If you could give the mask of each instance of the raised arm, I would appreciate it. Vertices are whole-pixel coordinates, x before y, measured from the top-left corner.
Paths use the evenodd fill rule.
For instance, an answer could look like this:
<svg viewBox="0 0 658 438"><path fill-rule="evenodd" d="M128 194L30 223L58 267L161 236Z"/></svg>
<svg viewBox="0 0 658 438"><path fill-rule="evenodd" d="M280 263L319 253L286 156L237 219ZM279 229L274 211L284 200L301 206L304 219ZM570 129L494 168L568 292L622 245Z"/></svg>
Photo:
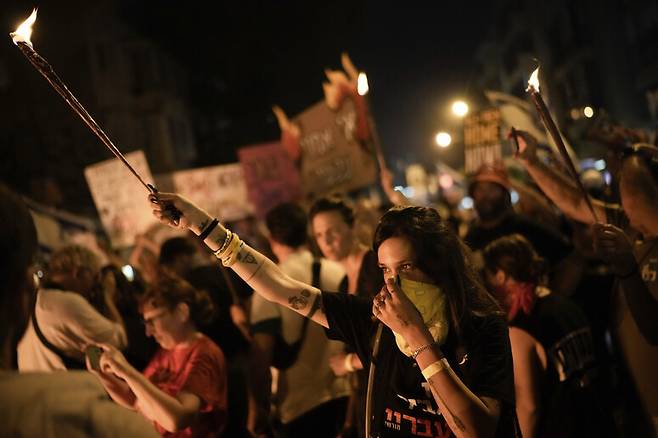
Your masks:
<svg viewBox="0 0 658 438"><path fill-rule="evenodd" d="M289 308L323 326L328 327L327 319L322 308L320 290L312 286L293 279L282 272L275 263L254 249L243 243L237 250L237 256L231 267L253 290L268 300ZM199 236L211 223L214 218L205 211L180 195L168 193L159 193L149 196L154 215L163 223L173 227L188 229ZM214 252L221 251L229 235L226 228L219 223L204 240L207 246ZM181 213L181 217L177 225L165 212L162 206L169 204L175 206Z"/></svg>
<svg viewBox="0 0 658 438"><path fill-rule="evenodd" d="M528 172L541 189L558 207L565 214L571 218L584 223L592 224L596 221L588 207L585 200L575 184L568 177L543 163L538 158L536 154L537 142L533 136L526 131L516 130L519 147L516 157L521 161ZM596 200L591 201L598 217L606 218L605 204Z"/></svg>

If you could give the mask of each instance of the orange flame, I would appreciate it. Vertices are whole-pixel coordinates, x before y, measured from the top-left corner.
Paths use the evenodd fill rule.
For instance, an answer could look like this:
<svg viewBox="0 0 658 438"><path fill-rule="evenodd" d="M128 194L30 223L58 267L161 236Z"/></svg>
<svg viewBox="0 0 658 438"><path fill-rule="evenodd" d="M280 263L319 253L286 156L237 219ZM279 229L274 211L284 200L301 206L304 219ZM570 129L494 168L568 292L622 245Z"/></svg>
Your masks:
<svg viewBox="0 0 658 438"><path fill-rule="evenodd" d="M9 33L14 43L23 42L27 43L31 48L33 47L30 39L32 32L32 27L36 21L37 15L37 9L35 8L30 16L22 23L18 27L15 32Z"/></svg>
<svg viewBox="0 0 658 438"><path fill-rule="evenodd" d="M537 92L539 92L539 82L538 77L539 67L537 67L533 72L530 77L528 81L528 87L525 91L529 91L533 89Z"/></svg>

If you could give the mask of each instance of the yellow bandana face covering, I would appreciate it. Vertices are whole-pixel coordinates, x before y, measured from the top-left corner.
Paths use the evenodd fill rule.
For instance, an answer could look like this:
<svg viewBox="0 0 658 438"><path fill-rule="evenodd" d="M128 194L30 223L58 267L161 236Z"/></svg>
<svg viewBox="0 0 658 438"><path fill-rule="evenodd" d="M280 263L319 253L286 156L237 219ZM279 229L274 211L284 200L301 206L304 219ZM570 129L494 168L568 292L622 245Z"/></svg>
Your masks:
<svg viewBox="0 0 658 438"><path fill-rule="evenodd" d="M449 323L446 308L447 304L445 295L437 285L405 279L400 276L400 287L405 294L419 311L435 342L442 345L448 335ZM400 334L394 332L397 345L401 352L407 356L411 356L413 351L408 344Z"/></svg>

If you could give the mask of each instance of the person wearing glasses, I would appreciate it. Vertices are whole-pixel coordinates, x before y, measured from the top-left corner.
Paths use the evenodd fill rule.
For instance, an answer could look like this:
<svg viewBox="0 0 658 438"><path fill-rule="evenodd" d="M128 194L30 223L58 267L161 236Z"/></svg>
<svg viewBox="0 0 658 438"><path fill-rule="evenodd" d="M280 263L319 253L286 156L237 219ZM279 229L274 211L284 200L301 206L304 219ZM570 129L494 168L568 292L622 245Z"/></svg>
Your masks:
<svg viewBox="0 0 658 438"><path fill-rule="evenodd" d="M129 364L121 352L109 345L100 345L103 350L97 370L88 362L88 369L96 374L109 394L118 404L138 411L154 424L157 430L164 436L180 436L211 437L220 436L227 420L227 372L224 354L216 344L197 329L198 325L205 323L213 316L213 305L207 293L195 289L184 280L169 274L162 274L159 280L140 297L140 307L147 336L154 337L160 348L142 373Z"/></svg>
<svg viewBox="0 0 658 438"><path fill-rule="evenodd" d="M451 433L458 437L520 437L514 407L514 388L512 358L507 325L502 311L493 298L484 288L468 261L468 249L434 209L421 207L392 208L380 219L373 244L386 284L373 299L357 295L324 291L285 275L277 265L241 241L238 235L220 224L218 220L180 195L167 193L148 196L154 216L164 224L191 230L205 242L224 265L231 268L264 298L293 310L325 328L330 339L343 341L352 347L363 364L369 368L373 341L378 346L372 389L372 415L367 418L368 435L382 437L446 436ZM395 277L400 277L401 285L396 284Z"/></svg>
<svg viewBox="0 0 658 438"><path fill-rule="evenodd" d="M525 131L517 131L519 147L517 156L540 188L568 217L592 226L594 250L616 276L616 284L611 305L612 313L612 329L619 351L625 362L632 381L632 385L622 385L623 391L629 391L634 386L644 409L628 409L629 415L641 417L629 419L628 424L637 429L636 436L658 433L658 374L654 372L658 366L658 151L655 146L643 143L620 147L619 163L607 163L619 165L615 179L619 182L620 205L605 203L595 199L591 201L597 217L592 215L576 185L564 175L540 160L537 154L537 140Z"/></svg>

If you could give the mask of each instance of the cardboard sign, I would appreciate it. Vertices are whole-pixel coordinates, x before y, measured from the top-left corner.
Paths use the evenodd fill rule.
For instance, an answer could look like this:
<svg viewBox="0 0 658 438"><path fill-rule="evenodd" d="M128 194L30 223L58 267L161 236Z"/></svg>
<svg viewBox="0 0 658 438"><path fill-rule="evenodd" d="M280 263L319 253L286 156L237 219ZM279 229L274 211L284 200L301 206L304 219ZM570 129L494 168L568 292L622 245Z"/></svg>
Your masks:
<svg viewBox="0 0 658 438"><path fill-rule="evenodd" d="M262 219L270 209L282 202L297 200L301 197L300 180L298 171L288 154L279 143L269 143L240 148L237 153L243 170L244 178L247 186L248 198L254 208L255 215Z"/></svg>
<svg viewBox="0 0 658 438"><path fill-rule="evenodd" d="M239 163L231 164L179 171L172 173L171 177L175 191L187 197L196 204L201 206L214 216L223 221L232 221L242 219L254 213L253 205L249 202L247 190L242 167Z"/></svg>
<svg viewBox="0 0 658 438"><path fill-rule="evenodd" d="M92 165L85 168L85 176L102 223L110 239L112 246L116 248L123 248L133 245L135 236L145 231L152 225L157 222L148 205L147 196L148 192L145 188L125 166L122 162L115 158ZM143 151L136 151L125 155L126 159L146 182L153 180Z"/></svg>
<svg viewBox="0 0 658 438"><path fill-rule="evenodd" d="M324 101L315 104L292 120L301 128L300 146L302 151L299 165L303 190L306 199L312 199L335 192L346 192L372 184L376 178L376 165L372 152L364 148L355 138L356 116L353 100L345 99L340 109L335 112L329 109Z"/></svg>
<svg viewBox="0 0 658 438"><path fill-rule="evenodd" d="M475 173L482 165L502 160L501 130L501 114L499 109L495 108L491 108L477 112L466 117L464 121L464 132L465 172L467 175Z"/></svg>

